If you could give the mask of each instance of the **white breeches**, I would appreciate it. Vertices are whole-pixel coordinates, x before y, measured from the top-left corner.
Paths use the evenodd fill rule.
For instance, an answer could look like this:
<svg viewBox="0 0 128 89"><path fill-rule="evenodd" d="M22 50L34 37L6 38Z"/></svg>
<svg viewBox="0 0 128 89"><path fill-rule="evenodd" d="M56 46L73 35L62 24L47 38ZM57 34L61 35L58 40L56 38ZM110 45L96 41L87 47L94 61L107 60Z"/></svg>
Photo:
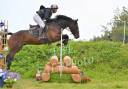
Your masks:
<svg viewBox="0 0 128 89"><path fill-rule="evenodd" d="M42 28L46 27L45 26L45 23L40 17L37 13L35 14L34 14L33 18L36 23Z"/></svg>

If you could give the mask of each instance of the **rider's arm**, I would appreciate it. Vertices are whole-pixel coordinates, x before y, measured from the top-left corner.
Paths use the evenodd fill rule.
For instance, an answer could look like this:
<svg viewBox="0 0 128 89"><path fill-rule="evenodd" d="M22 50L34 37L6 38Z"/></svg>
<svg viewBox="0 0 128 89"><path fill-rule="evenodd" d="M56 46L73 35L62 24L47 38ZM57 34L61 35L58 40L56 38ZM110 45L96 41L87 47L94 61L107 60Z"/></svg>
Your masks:
<svg viewBox="0 0 128 89"><path fill-rule="evenodd" d="M50 19L50 18L52 15L51 9L49 8L47 8L43 11L45 12L44 17L46 20Z"/></svg>

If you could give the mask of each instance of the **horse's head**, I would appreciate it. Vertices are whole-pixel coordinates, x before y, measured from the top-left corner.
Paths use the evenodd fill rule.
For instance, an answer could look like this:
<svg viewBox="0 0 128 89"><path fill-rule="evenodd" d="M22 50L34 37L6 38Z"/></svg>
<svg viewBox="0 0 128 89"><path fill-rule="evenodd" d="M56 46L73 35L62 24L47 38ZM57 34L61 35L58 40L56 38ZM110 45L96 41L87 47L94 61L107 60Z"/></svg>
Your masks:
<svg viewBox="0 0 128 89"><path fill-rule="evenodd" d="M79 38L79 31L78 22L77 24L78 18L77 20L73 20L71 23L70 21L69 28L71 32L74 36L75 38Z"/></svg>
<svg viewBox="0 0 128 89"><path fill-rule="evenodd" d="M79 29L77 21L79 20L73 20L72 18L62 15L57 15L55 20L57 20L57 21L64 30L66 27L70 27L69 28L71 32L74 36L75 38L79 38Z"/></svg>

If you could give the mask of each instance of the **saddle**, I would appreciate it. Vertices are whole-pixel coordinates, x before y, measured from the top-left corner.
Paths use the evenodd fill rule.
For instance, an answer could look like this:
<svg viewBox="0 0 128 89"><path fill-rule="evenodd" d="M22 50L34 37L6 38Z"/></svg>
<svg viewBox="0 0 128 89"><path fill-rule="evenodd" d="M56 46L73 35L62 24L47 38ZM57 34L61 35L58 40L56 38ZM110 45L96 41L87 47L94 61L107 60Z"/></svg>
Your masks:
<svg viewBox="0 0 128 89"><path fill-rule="evenodd" d="M40 42L47 43L49 43L49 40L46 34L47 29L45 25L44 29L40 28L40 26L38 25L30 25L29 31L31 35L32 33L33 36L38 38Z"/></svg>
<svg viewBox="0 0 128 89"><path fill-rule="evenodd" d="M41 26L37 25L29 25L30 29L29 27L29 32L35 37L41 37L43 33L44 34L46 31L45 27L44 29L43 29L39 27Z"/></svg>

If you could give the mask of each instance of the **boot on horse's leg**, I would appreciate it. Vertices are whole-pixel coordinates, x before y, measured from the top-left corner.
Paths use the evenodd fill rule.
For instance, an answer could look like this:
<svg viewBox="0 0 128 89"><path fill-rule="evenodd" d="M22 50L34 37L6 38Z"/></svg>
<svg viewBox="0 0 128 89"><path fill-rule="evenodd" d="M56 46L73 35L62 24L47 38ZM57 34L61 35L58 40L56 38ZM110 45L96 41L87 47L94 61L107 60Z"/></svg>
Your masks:
<svg viewBox="0 0 128 89"><path fill-rule="evenodd" d="M14 58L10 56L12 55L7 55L6 61L7 69L8 70L10 70L10 67L12 63L13 59Z"/></svg>

